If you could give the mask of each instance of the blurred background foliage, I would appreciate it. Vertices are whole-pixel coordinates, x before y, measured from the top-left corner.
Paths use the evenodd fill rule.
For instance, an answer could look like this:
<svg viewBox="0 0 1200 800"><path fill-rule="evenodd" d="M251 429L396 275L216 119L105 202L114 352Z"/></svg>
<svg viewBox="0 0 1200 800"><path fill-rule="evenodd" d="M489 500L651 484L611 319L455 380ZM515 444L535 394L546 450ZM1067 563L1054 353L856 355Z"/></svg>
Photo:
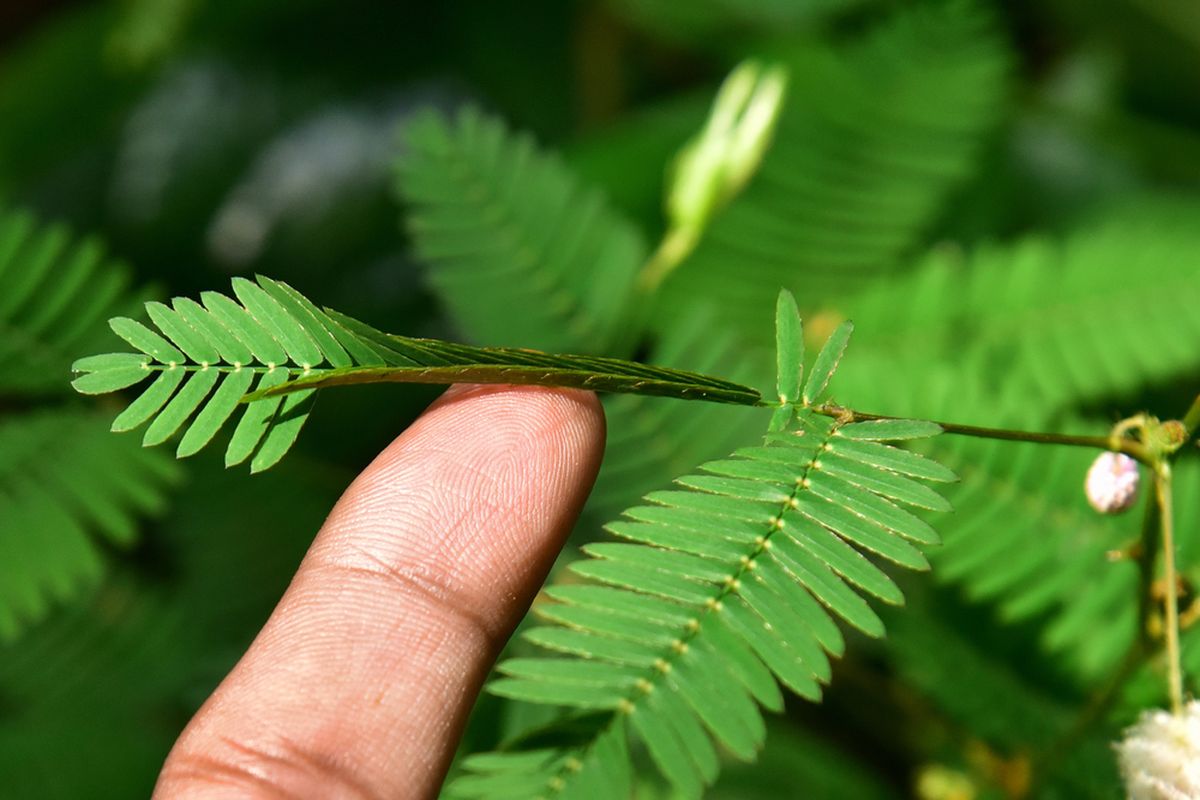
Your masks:
<svg viewBox="0 0 1200 800"><path fill-rule="evenodd" d="M1187 0L694 0L533 0L522 4L283 0L29 0L0 7L0 207L0 256L0 794L12 798L145 797L175 735L260 627L341 488L434 395L431 390L373 387L329 393L287 462L264 477L229 474L207 455L179 463L106 430L112 409L70 397L66 365L106 342L103 320L143 299L225 288L230 275L260 272L288 281L309 296L393 333L624 355L769 386L770 309L780 285L796 293L814 341L851 316L859 328L835 397L860 409L1014 427L1098 430L1133 410L1178 415L1196 391L1200 328L1200 8ZM1089 455L943 437L935 454L963 475L930 580L907 580L908 607L891 615L885 642L854 639L824 705L789 704L757 766L730 766L712 797L1120 797L1105 740L1145 704L1162 702L1157 663L1148 663L1087 735L1072 728L1136 635L1136 566L1106 557L1135 538L1137 520L1095 517L1079 491ZM747 56L786 64L791 84L774 143L747 189L715 217L696 250L642 308L631 282L663 231L663 180L675 151L700 127L722 76ZM638 495L754 436L764 423L751 411L623 396L607 400L610 434L605 466L574 541L585 542ZM537 711L483 699L465 746L486 749L546 721ZM1176 490L1188 595L1200 575L1200 475L1184 461ZM1200 673L1200 636L1185 637L1191 680Z"/></svg>

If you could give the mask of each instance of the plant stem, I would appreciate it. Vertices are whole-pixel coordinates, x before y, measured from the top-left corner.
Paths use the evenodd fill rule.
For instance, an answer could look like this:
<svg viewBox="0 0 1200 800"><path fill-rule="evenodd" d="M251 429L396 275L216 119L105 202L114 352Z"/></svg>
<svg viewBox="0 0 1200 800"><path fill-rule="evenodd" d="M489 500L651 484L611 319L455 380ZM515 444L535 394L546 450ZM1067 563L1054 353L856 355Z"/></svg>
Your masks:
<svg viewBox="0 0 1200 800"><path fill-rule="evenodd" d="M444 384L475 383L559 386L609 392L659 396L751 406L779 408L780 402L766 400L755 389L704 375L650 367L614 359L574 356L551 357L539 353L539 363L497 363L484 361L428 365L381 367L362 366L308 371L280 385L252 392L241 399L244 403L301 390L341 385L392 382ZM1121 452L1151 467L1157 462L1144 444L1115 430L1107 436L1079 435L983 427L931 420L947 433L980 438L1073 446ZM862 412L831 403L809 406L813 412L848 422L904 419L899 417ZM515 352L530 360L529 352L500 348L479 348L480 358ZM182 368L193 371L201 367L186 365ZM632 367L641 368L642 374L627 370ZM425 345L427 340L404 340ZM224 372L233 367L217 366Z"/></svg>
<svg viewBox="0 0 1200 800"><path fill-rule="evenodd" d="M637 285L645 294L651 294L657 289L671 272L690 255L699 241L699 232L691 228L676 228L669 229L660 242L656 250L637 276Z"/></svg>
<svg viewBox="0 0 1200 800"><path fill-rule="evenodd" d="M1200 424L1200 395L1198 395L1185 414L1181 421L1189 437L1193 435Z"/></svg>
<svg viewBox="0 0 1200 800"><path fill-rule="evenodd" d="M974 426L933 420L929 420L942 427L946 433L972 437L1085 447L1122 452L1143 463L1150 464L1150 458L1143 446L1135 440L1124 438L1114 439L1109 436L1072 435L1049 432L1035 432ZM850 422L900 419L892 416L856 411L832 404L824 404L811 407L816 413L845 419Z"/></svg>
<svg viewBox="0 0 1200 800"><path fill-rule="evenodd" d="M1164 564L1165 595L1164 606L1166 653L1168 664L1168 686L1172 710L1176 714L1180 714L1183 706L1182 677L1178 607L1178 582L1175 555L1172 496L1172 477L1170 465L1164 461L1158 464L1155 475L1156 498L1158 503Z"/></svg>
<svg viewBox="0 0 1200 800"><path fill-rule="evenodd" d="M581 366L576 362L542 365L528 365L480 362L429 366L355 367L316 370L269 389L259 389L244 396L240 402L252 402L301 390L336 386L393 382L448 385L463 383L529 385L576 388L615 393L657 396L749 406L766 406L758 391L752 388L698 374L660 368L644 368L642 374L601 371L607 366L621 367L633 363L596 358Z"/></svg>

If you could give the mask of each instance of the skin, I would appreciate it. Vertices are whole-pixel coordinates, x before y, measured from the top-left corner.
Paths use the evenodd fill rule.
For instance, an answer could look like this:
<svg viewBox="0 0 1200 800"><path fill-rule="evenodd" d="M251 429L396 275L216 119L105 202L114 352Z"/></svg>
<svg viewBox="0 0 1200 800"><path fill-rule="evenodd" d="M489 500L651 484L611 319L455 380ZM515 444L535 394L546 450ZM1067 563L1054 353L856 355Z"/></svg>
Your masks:
<svg viewBox="0 0 1200 800"><path fill-rule="evenodd" d="M169 755L154 792L156 800L243 798L421 798L437 796L472 705L499 651L531 603L579 513L597 473L604 443L604 416L594 394L529 387L453 387L375 459L344 493L315 539L285 595L245 655L190 722Z"/></svg>

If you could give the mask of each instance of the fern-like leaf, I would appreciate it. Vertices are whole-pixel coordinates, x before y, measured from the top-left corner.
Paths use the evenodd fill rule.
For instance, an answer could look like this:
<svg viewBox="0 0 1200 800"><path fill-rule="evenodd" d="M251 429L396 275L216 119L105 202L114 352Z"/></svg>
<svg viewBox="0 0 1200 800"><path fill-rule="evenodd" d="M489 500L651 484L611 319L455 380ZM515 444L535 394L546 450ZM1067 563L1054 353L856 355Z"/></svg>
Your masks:
<svg viewBox="0 0 1200 800"><path fill-rule="evenodd" d="M42 395L62 393L67 388L64 379L74 358L84 349L94 346L104 331L105 320L112 315L132 310L136 305L130 294L129 271L124 265L106 257L102 246L95 239L75 240L65 226L42 226L27 212L0 210L0 395Z"/></svg>
<svg viewBox="0 0 1200 800"><path fill-rule="evenodd" d="M880 374L904 375L908 382L939 364L956 363L960 381L977 378L988 393L1019 389L1027 397L1036 397L1042 414L1197 371L1200 366L1200 262L1188 255L1200 249L1200 226L1194 224L1200 209L1194 202L1146 201L1140 207L1113 209L1063 239L1030 236L1012 245L982 247L965 258L951 249L934 252L909 276L881 283L844 307L857 318L872 320L867 333L856 341L857 356L846 378L858 386L873 383L878 389L860 400L864 407L886 401L891 381L879 381ZM916 408L915 413L937 416L933 409ZM959 419L966 413L959 403Z"/></svg>
<svg viewBox="0 0 1200 800"><path fill-rule="evenodd" d="M1110 554L1128 545L1136 534L1128 520L1098 515L1086 504L1082 481L1094 454L1083 449L1038 447L1028 444L958 438L939 443L935 457L957 470L964 480L951 496L959 513L942 527L944 546L934 557L938 579L962 584L970 598L995 602L1002 618L1012 621L1044 617L1043 640L1048 649L1067 656L1072 667L1088 678L1100 678L1116 666L1137 634L1137 567L1132 561L1114 562Z"/></svg>
<svg viewBox="0 0 1200 800"><path fill-rule="evenodd" d="M572 707L582 713L608 715L598 734L581 746L531 752L504 752L466 759L467 775L450 787L457 796L498 798L626 796L629 782L612 766L629 762L629 737L637 737L667 780L684 796L697 796L718 774L715 741L743 759L753 758L766 733L759 706L779 710L783 704L776 681L814 701L831 675L829 655L840 655L845 645L835 617L872 636L882 636L883 625L863 594L897 605L904 599L895 584L866 554L870 553L915 570L929 566L920 548L938 541L933 529L901 505L945 509L942 498L916 479L950 481L954 475L943 466L885 442L892 439L929 437L941 430L931 423L846 423L801 406L789 431L769 434L763 446L745 448L678 480L676 489L653 492L607 529L620 540L585 546L591 558L571 564L571 571L585 582L563 583L546 591L550 600L534 610L551 623L528 631L526 638L555 655L505 660L489 690L512 699ZM815 361L834 365L843 342L835 338Z"/></svg>
<svg viewBox="0 0 1200 800"><path fill-rule="evenodd" d="M250 459L252 473L273 466L294 443L313 403L315 389L327 386L377 382L454 383L524 383L665 396L749 405L763 402L757 390L737 383L695 373L602 357L554 355L524 349L471 347L447 342L390 335L334 311L319 309L288 285L261 276L256 283L239 277L233 280L234 299L214 292L202 294L203 305L186 298L175 298L170 306L155 301L146 304L151 326L121 316L110 321L112 329L138 352L95 355L75 362L75 389L86 394L108 394L154 379L113 422L114 431L128 431L147 424L142 443L157 446L183 430L176 454L181 458L202 450L239 410L244 409L225 452L227 467Z"/></svg>
<svg viewBox="0 0 1200 800"><path fill-rule="evenodd" d="M122 316L109 321L113 331L140 352L92 356L75 362L73 369L82 374L72 384L84 394L100 394L123 389L153 377L153 381L113 422L114 431L128 431L149 422L142 442L147 445L160 444L187 426L176 452L179 457L191 455L205 447L238 409L240 399L253 388L269 388L324 364L340 368L356 363L383 364L383 360L288 286L262 277L257 283L235 277L233 291L240 302L213 292L203 295L204 306L186 298L176 298L170 306L155 301L145 304L153 328ZM312 392L298 392L285 399L274 398L246 407L226 449L226 464L233 465L250 458L252 471L259 471L276 463L293 444L312 404Z"/></svg>
<svg viewBox="0 0 1200 800"><path fill-rule="evenodd" d="M0 421L0 642L12 640L33 622L43 618L52 606L96 584L104 571L103 548L129 548L137 539L139 518L163 512L169 487L179 479L179 468L171 462L108 433L98 414L64 406L25 414Z"/></svg>
<svg viewBox="0 0 1200 800"><path fill-rule="evenodd" d="M633 343L630 314L634 311L633 279L645 257L645 247L634 227L614 211L597 191L583 188L556 157L539 151L529 136L512 134L501 122L468 107L450 119L431 112L417 118L406 128L407 151L397 165L397 190L411 208L409 227L418 255L430 266L429 279L468 338L489 343L595 353L621 353Z"/></svg>
<svg viewBox="0 0 1200 800"><path fill-rule="evenodd" d="M70 398L57 397L68 390L67 379L70 363L80 352L101 347L108 336L104 322L109 315L133 309L137 302L129 288L129 269L107 256L98 240L74 238L64 225L43 225L27 212L0 210L0 397L16 399L15 410L0 415L0 642L12 641L58 606L97 584L106 567L105 550L131 547L137 538L140 518L160 512L179 469L160 455L109 437L98 416ZM22 410L34 399L33 410Z"/></svg>

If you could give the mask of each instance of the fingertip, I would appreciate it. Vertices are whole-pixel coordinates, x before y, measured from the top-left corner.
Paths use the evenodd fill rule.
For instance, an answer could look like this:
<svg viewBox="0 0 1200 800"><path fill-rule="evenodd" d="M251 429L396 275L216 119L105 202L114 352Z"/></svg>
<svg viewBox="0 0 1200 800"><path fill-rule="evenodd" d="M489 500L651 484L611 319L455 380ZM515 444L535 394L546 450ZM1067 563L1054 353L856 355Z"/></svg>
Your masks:
<svg viewBox="0 0 1200 800"><path fill-rule="evenodd" d="M602 405L594 392L533 386L487 385L454 385L430 405L420 418L376 457L339 502L339 507L374 508L373 504L362 502L361 493L390 492L396 485L409 485L422 476L427 484L480 499L479 478L490 479L492 496L502 498L519 513L523 499L532 494L539 508L552 500L554 505L572 509L583 504L597 474L605 446L606 422ZM413 466L424 474L412 475Z"/></svg>
<svg viewBox="0 0 1200 800"><path fill-rule="evenodd" d="M515 421L520 418L542 418L549 426L560 425L568 433L576 437L567 442L584 448L581 455L593 455L597 445L602 453L606 431L606 422L603 407L597 395L589 391L552 387L505 385L460 384L451 386L429 406L422 418L444 411L459 414L494 416L506 421Z"/></svg>
<svg viewBox="0 0 1200 800"><path fill-rule="evenodd" d="M530 386L468 385L452 387L371 463L341 498L313 555L329 561L359 560L348 548L361 555L364 546L387 563L420 563L453 593L480 598L495 590L513 596L515 603L497 604L483 613L501 633L525 611L519 598L531 598L552 564L587 499L598 471L605 444L605 420L602 407L594 392ZM420 540L410 535L418 528L428 532Z"/></svg>

